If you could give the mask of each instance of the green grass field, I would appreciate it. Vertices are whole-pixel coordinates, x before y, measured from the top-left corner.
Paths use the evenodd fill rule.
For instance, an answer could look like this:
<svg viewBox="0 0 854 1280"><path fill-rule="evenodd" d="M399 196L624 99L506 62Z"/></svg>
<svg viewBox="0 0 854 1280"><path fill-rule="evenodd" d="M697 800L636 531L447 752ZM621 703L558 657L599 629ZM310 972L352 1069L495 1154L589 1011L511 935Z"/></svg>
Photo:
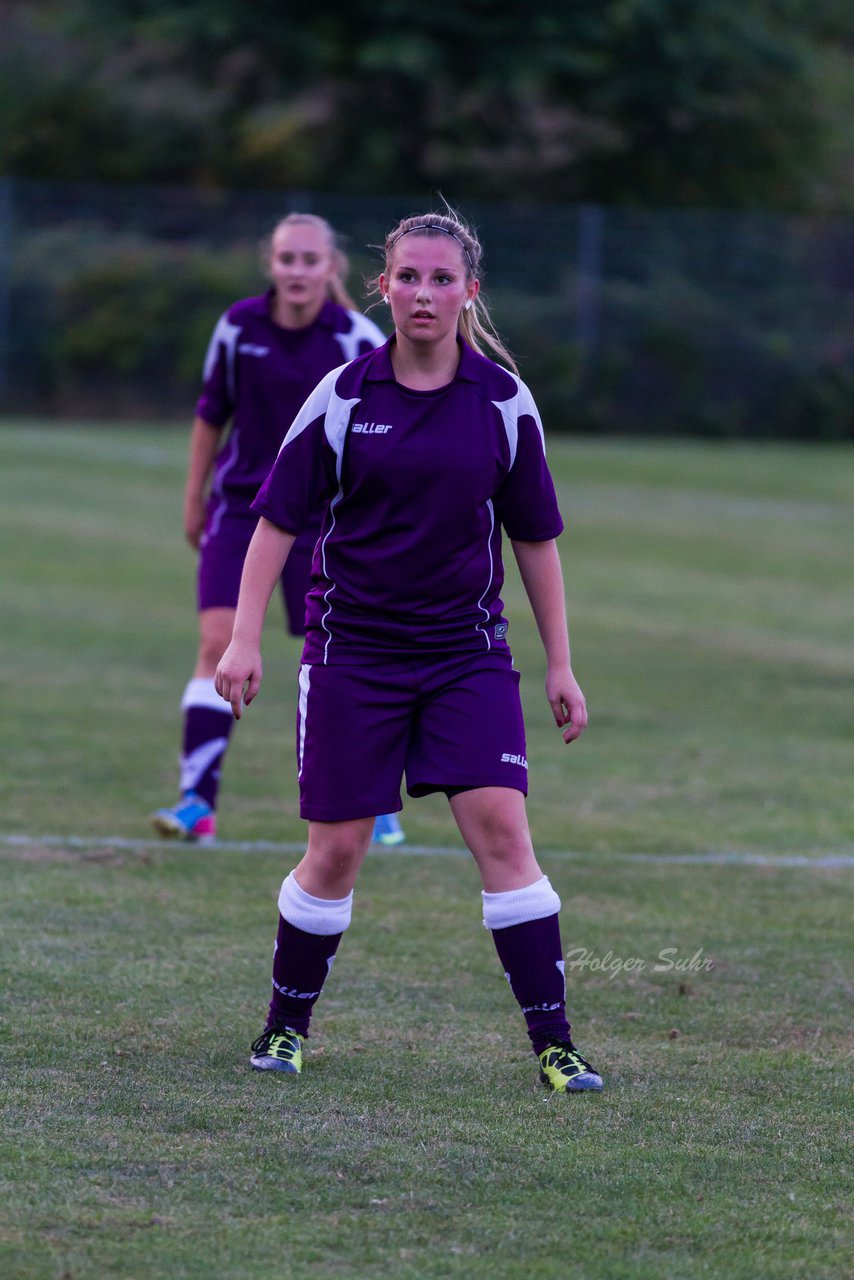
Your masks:
<svg viewBox="0 0 854 1280"><path fill-rule="evenodd" d="M580 744L564 749L542 696L542 659L514 574L508 584L512 644L524 678L532 783L529 811L542 862L562 896L571 1008L580 1045L607 1079L600 1097L550 1098L540 1091L519 1018L480 920L478 882L441 800L408 802L403 819L413 844L436 850L372 854L357 888L357 910L322 1002L299 1082L255 1076L245 1064L266 1003L278 886L294 855L271 846L301 841L291 755L297 649L271 611L263 693L239 727L225 773L220 847L205 851L153 843L146 814L175 794L179 698L194 657L193 560L179 529L185 431L8 423L0 428L2 669L0 854L5 892L0 965L3 1130L0 1149L0 1275L5 1280L241 1280L245 1277L591 1280L797 1280L852 1276L850 1226L851 1005L852 757L854 454L849 450L551 440L550 457L570 526L562 541L578 675L589 697L592 724Z"/></svg>

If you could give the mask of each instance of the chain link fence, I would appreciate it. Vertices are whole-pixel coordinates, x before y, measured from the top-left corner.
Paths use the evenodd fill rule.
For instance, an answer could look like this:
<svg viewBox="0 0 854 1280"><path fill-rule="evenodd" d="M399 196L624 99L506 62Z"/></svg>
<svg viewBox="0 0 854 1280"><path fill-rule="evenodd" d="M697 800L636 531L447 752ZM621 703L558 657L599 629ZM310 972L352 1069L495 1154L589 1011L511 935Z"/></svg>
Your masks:
<svg viewBox="0 0 854 1280"><path fill-rule="evenodd" d="M486 288L493 315L553 431L822 439L854 439L854 222L707 210L675 211L592 206L530 206L520 202L464 205L485 246ZM298 208L323 214L342 234L352 262L351 290L358 299L381 262L376 247L399 218L422 209L418 201L298 192L207 192L194 189L30 182L0 179L0 389L4 412L93 417L188 418L196 397L202 360L215 319L230 302L265 288L258 243L284 213Z"/></svg>

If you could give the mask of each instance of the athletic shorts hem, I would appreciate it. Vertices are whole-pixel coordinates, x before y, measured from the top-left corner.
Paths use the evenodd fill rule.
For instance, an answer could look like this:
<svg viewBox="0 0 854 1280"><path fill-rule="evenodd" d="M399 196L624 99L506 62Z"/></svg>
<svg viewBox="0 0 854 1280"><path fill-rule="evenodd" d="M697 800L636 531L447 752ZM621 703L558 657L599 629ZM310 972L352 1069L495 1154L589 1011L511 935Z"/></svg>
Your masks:
<svg viewBox="0 0 854 1280"><path fill-rule="evenodd" d="M441 782L432 782L420 781L406 786L407 794L413 798L419 798L436 793L442 793L447 794L448 790L456 791L463 790L473 790L488 787L495 787L516 790L526 797L528 793L527 778L514 781L505 777L498 778L493 777L472 780L471 778L448 780Z"/></svg>
<svg viewBox="0 0 854 1280"><path fill-rule="evenodd" d="M392 804L387 806L371 807L365 810L363 806L352 806L348 808L331 806L321 806L310 804L300 804L300 818L307 821L330 822L339 822L350 821L367 818L374 818L380 814L400 813L404 806L398 797Z"/></svg>

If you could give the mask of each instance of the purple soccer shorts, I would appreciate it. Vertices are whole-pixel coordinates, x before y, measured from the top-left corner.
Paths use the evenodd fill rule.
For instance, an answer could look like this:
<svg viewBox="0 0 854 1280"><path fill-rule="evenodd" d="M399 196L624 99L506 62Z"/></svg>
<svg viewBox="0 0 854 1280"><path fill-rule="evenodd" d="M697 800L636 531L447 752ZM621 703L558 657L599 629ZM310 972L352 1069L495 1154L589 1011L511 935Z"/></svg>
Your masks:
<svg viewBox="0 0 854 1280"><path fill-rule="evenodd" d="M200 611L212 608L236 608L243 565L248 546L259 518L248 506L254 494L246 500L218 495L213 496L209 505L205 531L200 550L197 583L197 604ZM289 634L302 637L305 633L305 597L311 586L310 569L316 533L311 531L298 538L292 549L281 578L281 587Z"/></svg>
<svg viewBox="0 0 854 1280"><path fill-rule="evenodd" d="M405 773L408 793L415 797L438 791L491 786L511 787L527 795L527 759L518 674L508 653L461 654L387 661L380 654L373 665L303 665L300 670L296 744L302 818L326 822L348 820L401 810L400 785Z"/></svg>

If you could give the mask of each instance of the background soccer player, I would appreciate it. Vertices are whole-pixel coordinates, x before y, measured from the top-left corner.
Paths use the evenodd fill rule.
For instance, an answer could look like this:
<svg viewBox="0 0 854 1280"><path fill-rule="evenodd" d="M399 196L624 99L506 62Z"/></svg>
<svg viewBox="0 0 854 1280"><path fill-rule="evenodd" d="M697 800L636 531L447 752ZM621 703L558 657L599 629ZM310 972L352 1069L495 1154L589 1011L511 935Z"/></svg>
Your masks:
<svg viewBox="0 0 854 1280"><path fill-rule="evenodd" d="M530 391L517 377L479 352L484 344L509 361L479 296L481 247L457 217L431 214L403 221L388 238L379 291L391 308L396 332L385 346L326 376L302 408L253 507L261 518L246 558L233 637L216 673L216 687L238 716L257 694L262 674L260 639L266 605L292 547L321 498L328 504L318 545L299 683L298 756L302 816L309 820L307 853L282 885L271 1003L265 1032L253 1043L253 1068L298 1073L311 1014L351 914L353 887L370 842L373 813L399 808L402 775L412 796L443 791L482 876L484 920L525 1018L544 1084L557 1092L602 1089L602 1079L578 1053L569 1036L557 895L535 860L526 817L527 763L518 674L513 667L502 603L501 527L511 540L547 656L547 699L566 743L578 738L587 723L586 703L571 669L561 570L555 540L563 528L545 459L541 424Z"/></svg>
<svg viewBox="0 0 854 1280"><path fill-rule="evenodd" d="M214 688L213 673L231 637L243 560L258 519L250 505L273 463L286 432L308 394L326 372L383 343L383 334L370 320L358 313L344 286L348 264L328 223L316 215L292 213L277 225L265 249L272 286L263 295L238 301L218 321L205 362L204 385L193 424L184 502L184 526L188 541L199 550L198 578L199 646L194 673L183 694L183 748L181 758L180 801L151 815L161 836L208 841L216 835L216 811L220 772L235 718ZM303 635L312 550L320 528L320 507L306 512L306 520L280 579L290 634ZM378 818L374 837L392 845L404 839L396 814ZM231 429L223 445L223 428L231 421Z"/></svg>

